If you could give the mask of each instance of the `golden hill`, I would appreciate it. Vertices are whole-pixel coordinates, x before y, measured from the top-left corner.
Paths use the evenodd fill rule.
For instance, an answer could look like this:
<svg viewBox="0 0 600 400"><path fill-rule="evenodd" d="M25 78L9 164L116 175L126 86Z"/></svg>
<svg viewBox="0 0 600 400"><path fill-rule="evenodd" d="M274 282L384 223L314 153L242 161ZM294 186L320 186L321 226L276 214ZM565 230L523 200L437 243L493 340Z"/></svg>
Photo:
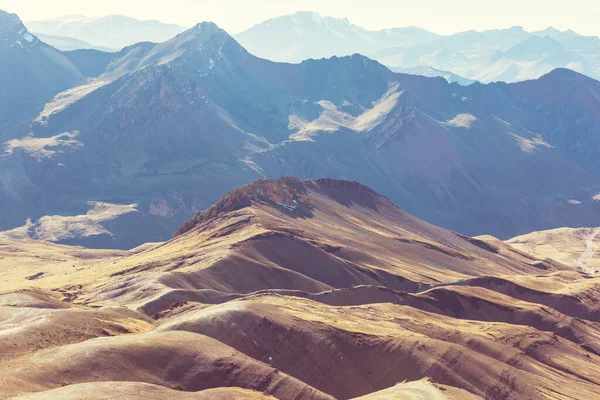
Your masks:
<svg viewBox="0 0 600 400"><path fill-rule="evenodd" d="M600 228L560 228L551 230L536 232L514 238L507 241L511 246L522 251L530 254L538 258L548 259L552 259L567 265L571 266L589 274L596 274L600 273L600 233Z"/></svg>
<svg viewBox="0 0 600 400"><path fill-rule="evenodd" d="M493 238L470 238L430 225L403 212L382 196L357 183L330 180L302 181L292 178L259 181L236 190L183 226L171 241L126 252L97 251L26 241L7 241L1 250L0 339L0 397L88 399L139 398L170 398L176 393L184 399L222 398L337 399L365 398L432 399L590 399L600 396L600 278L594 278L558 261L542 260Z"/></svg>

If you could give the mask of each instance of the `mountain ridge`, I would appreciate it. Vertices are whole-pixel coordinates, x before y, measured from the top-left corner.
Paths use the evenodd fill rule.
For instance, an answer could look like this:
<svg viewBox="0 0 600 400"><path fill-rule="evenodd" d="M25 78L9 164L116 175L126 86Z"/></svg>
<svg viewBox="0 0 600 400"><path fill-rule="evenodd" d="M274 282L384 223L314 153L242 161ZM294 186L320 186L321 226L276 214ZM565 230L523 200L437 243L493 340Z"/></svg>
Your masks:
<svg viewBox="0 0 600 400"><path fill-rule="evenodd" d="M22 133L27 127L33 114L40 111L44 104L52 99L55 94L72 87L84 83L85 79L73 64L59 51L41 41L29 32L17 15L0 10L0 52L2 59L0 70L2 89L0 93L0 140L12 139Z"/></svg>
<svg viewBox="0 0 600 400"><path fill-rule="evenodd" d="M8 48L14 47L17 45L23 49L29 49L37 44L38 40L35 36L30 33L16 14L11 14L0 10L0 50L5 50Z"/></svg>
<svg viewBox="0 0 600 400"><path fill-rule="evenodd" d="M121 15L112 15L101 17L70 16L44 21L26 21L31 30L45 34L79 39L97 46L113 49L118 49L144 41L162 42L187 29L175 24L166 24L156 20L141 21L134 18Z"/></svg>
<svg viewBox="0 0 600 400"><path fill-rule="evenodd" d="M299 64L274 63L249 54L240 44L213 24L199 24L162 44L140 43L113 55L91 51L65 54L90 74L105 70L89 84L62 93L33 121L28 135L5 143L6 171L18 171L19 178L5 181L0 200L14 211L4 229L17 228L34 215L82 215L89 201L139 205L140 217L157 221L164 230L150 241L166 240L181 224L234 188L262 177L297 176L304 180L328 177L358 181L373 187L414 215L464 234L493 234L503 239L531 231L565 225L576 226L594 216L598 163L596 146L576 147L577 140L594 140L598 83L564 69L536 80L513 84L450 85L445 79L394 73L378 62L360 55L305 61ZM19 206L18 198L35 191L41 200L29 209ZM580 129L573 135L570 127L577 123ZM527 177L518 172L523 168L532 172ZM502 158L489 149L501 149ZM561 211L545 213L549 206ZM517 212L523 218L507 218Z"/></svg>
<svg viewBox="0 0 600 400"><path fill-rule="evenodd" d="M527 32L521 26L480 31L468 30L449 35L439 35L417 27L388 28L377 31L367 30L344 19L323 16L314 12L299 12L292 15L277 17L262 22L235 36L252 54L276 61L299 62L305 59L347 55L361 53L376 59L392 68L418 71L417 66L426 65L434 69L448 70L465 79L487 81L519 81L538 77L556 67L568 67L598 78L598 53L600 46L600 38L577 35L572 30L560 31L551 27L541 31ZM493 50L505 51L521 42L538 37L547 37L560 42L561 48L554 48L560 54L533 60L535 65L528 65L525 59L508 57L494 60ZM162 42L178 33L183 32L186 28L166 24L161 28L164 34L152 34L152 27L145 35L118 45L103 44L104 48L121 48L142 41ZM119 18L140 24L157 22L133 20L129 17L115 16L87 19L80 16L74 16L59 20L46 22L67 25L86 20L92 21ZM434 49L450 59L429 59L426 51L418 47L439 42ZM277 25L281 29L291 29L294 33L290 36L286 34L267 32ZM72 50L72 44L67 45L64 39L51 42L65 50ZM48 28L39 32L61 36L61 32ZM302 30L309 26L311 31L323 30L317 37ZM468 55L469 47L480 48L484 52ZM461 65L466 59L463 54L475 60L469 65ZM99 47L94 41L87 38L92 44L86 48ZM42 22L32 22L33 27L44 26ZM325 50L328 40L335 44L329 44L330 50ZM296 44L291 47L287 45L291 40ZM264 33L251 33L265 29ZM532 58L534 54L527 54L527 58ZM294 53L302 54L294 57ZM466 41L473 41L470 45Z"/></svg>
<svg viewBox="0 0 600 400"><path fill-rule="evenodd" d="M390 67L407 69L425 65L435 69L446 70L468 79L489 82L501 80L510 82L536 78L558 67L570 67L598 79L600 75L599 63L600 39L578 35L571 31L562 32L552 28L535 32L527 32L521 26L481 31L469 30L449 35L438 35L423 29L405 28L395 28L371 31L352 24L347 20L321 16L315 13L309 15L297 14L270 19L235 36L253 54L276 61L298 62L304 59L345 55L359 52L377 60ZM524 42L551 37L555 44L551 53L534 56L540 49L528 47ZM523 53L524 57L516 57L516 52L509 52L502 58L503 53L516 46L530 50ZM306 25L321 33L313 35L303 31ZM294 42L294 47L285 45Z"/></svg>

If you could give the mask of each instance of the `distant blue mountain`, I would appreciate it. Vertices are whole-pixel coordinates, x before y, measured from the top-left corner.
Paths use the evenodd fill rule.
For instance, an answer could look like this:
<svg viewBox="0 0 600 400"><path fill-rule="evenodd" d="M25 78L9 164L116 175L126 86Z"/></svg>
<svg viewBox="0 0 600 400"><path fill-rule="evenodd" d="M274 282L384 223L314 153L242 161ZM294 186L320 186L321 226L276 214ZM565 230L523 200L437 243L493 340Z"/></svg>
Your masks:
<svg viewBox="0 0 600 400"><path fill-rule="evenodd" d="M52 38L48 42L63 50L73 50L77 48L110 49L118 50L133 44L146 41L155 42L162 42L171 38L187 29L181 26L173 24L167 24L157 21L142 21L129 17L118 15L94 18L90 18L79 15L75 15L44 21L27 21L26 26L33 32L62 38L59 43L58 39ZM66 43L67 39L75 39L89 44L80 43L74 47L74 43Z"/></svg>
<svg viewBox="0 0 600 400"><path fill-rule="evenodd" d="M479 32L472 30L448 36L441 36L416 27L371 31L352 24L347 20L321 16L315 13L302 12L265 21L236 36L237 40L252 53L274 61L297 62L305 59L347 55L361 53L395 69L404 70L414 70L428 66L435 70L448 71L469 80L487 82L503 80L511 82L537 78L557 68L569 68L595 78L600 78L600 38L581 36L572 31L561 32L553 28L531 33L520 27Z"/></svg>

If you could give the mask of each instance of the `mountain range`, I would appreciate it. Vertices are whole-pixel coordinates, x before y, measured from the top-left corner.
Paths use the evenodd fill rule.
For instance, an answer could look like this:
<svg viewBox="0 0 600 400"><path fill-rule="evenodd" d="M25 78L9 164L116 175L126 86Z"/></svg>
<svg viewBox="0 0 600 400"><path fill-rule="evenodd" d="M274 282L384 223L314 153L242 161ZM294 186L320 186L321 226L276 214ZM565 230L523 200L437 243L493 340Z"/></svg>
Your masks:
<svg viewBox="0 0 600 400"><path fill-rule="evenodd" d="M0 294L0 398L25 399L227 399L422 399L445 400L557 399L586 400L596 398L600 388L600 301L599 278L552 260L539 260L494 238L470 238L423 222L393 205L387 198L356 182L323 179L305 182L294 177L259 181L235 189L182 226L171 241L128 251L92 250L26 240L0 241L0 273L4 282Z"/></svg>
<svg viewBox="0 0 600 400"><path fill-rule="evenodd" d="M311 58L316 59L360 53L378 61L396 71L431 76L442 76L450 81L466 85L476 81L486 82L499 81L512 82L538 78L556 68L568 68L595 78L600 78L600 38L582 36L570 30L560 31L551 27L541 31L529 32L520 27L479 32L467 31L445 36L436 34L417 27L404 27L371 31L353 24L349 20L322 16L313 12L299 12L294 14L270 19L234 36L249 52L257 56L274 61L298 63ZM142 21L118 15L95 18L74 15L45 21L27 21L27 27L48 43L62 50L89 49L105 50L121 48L141 42L163 42L187 29L181 26L153 21Z"/></svg>
<svg viewBox="0 0 600 400"><path fill-rule="evenodd" d="M588 400L600 397L600 197L600 81L569 69L557 68L533 80L484 84L424 63L393 68L360 54L306 60L296 63L277 62L256 56L214 23L204 22L158 42L142 41L111 51L91 49L58 50L28 29L16 15L0 12L0 400L229 399L271 400L396 399L425 400ZM530 59L530 70L542 71L536 61L549 51L562 56L564 33L530 37L513 46L505 32L487 33L480 46L510 46L511 59ZM338 40L361 32L314 14L299 14L317 24L324 40L334 24ZM382 41L439 40L418 29L380 31ZM123 25L90 21L89 28L123 32ZM78 47L70 38L51 36L51 40ZM463 35L468 48L477 49L470 34ZM575 38L571 46L587 46Z"/></svg>
<svg viewBox="0 0 600 400"><path fill-rule="evenodd" d="M95 45L82 40L70 37L50 35L51 34L35 33L36 36L44 42L60 50L65 51L70 51L84 49L88 49L97 50L105 52L113 52L117 51L113 49Z"/></svg>
<svg viewBox="0 0 600 400"><path fill-rule="evenodd" d="M417 27L408 27L370 31L354 24L347 20L321 16L312 12L300 12L293 15L279 17L263 22L236 36L237 40L252 53L260 57L283 62L300 62L305 59L347 55L361 53L392 68L413 68L425 66L453 73L464 79L486 82L500 81L513 82L537 78L557 68L568 68L598 79L600 75L600 38L582 36L572 31L559 31L551 27L543 31L527 32L521 26L507 29L483 31L466 31L447 36L439 35Z"/></svg>
<svg viewBox="0 0 600 400"><path fill-rule="evenodd" d="M36 39L31 48L11 47L15 71L24 70L17 62L34 56L40 64L48 52L64 62L56 64L70 80L54 92L75 85L51 98L50 93L24 109L29 123L11 121L21 128L4 137L0 186L0 206L4 211L0 227L41 237L48 226L65 225L65 216L87 223L87 227L63 236L71 243L101 243L101 247L131 248L144 242L166 240L175 228L197 211L206 208L229 190L261 177L296 176L307 179L325 177L356 180L368 184L411 213L427 221L469 235L491 234L504 239L537 230L566 226L600 225L596 196L599 192L600 82L569 70L558 69L536 80L512 84L450 84L444 79L396 73L375 61L360 55L306 61L299 64L276 63L251 55L236 40L212 23L202 23L161 44L141 43L111 54L90 50L61 53ZM10 17L12 29L4 28L5 37L18 39L23 28ZM117 221L124 216L152 229L133 230ZM33 80L56 83L46 69L34 72ZM86 232L102 232L103 240L88 240ZM98 217L93 204L110 204ZM31 87L13 87L17 95Z"/></svg>
<svg viewBox="0 0 600 400"><path fill-rule="evenodd" d="M62 50L71 50L83 48L109 49L118 50L130 45L141 42L162 42L188 29L175 24L167 24L156 20L142 21L129 17L118 15L114 15L102 17L88 17L81 15L73 15L42 21L25 21L28 29L42 37L50 44ZM65 42L65 38L80 40L88 43L81 43L75 47L73 43Z"/></svg>

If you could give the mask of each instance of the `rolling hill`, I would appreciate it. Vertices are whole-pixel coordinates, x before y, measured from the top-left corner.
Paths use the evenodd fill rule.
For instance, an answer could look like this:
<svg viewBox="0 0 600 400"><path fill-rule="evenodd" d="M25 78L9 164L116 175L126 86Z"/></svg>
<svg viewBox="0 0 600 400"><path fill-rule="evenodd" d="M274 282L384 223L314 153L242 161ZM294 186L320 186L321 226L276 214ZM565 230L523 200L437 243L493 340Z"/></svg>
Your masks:
<svg viewBox="0 0 600 400"><path fill-rule="evenodd" d="M588 399L600 394L598 277L587 276L557 262L538 260L499 241L469 238L426 223L397 208L388 199L353 181L281 179L257 181L232 192L182 226L171 241L131 252L80 251L75 268L71 259L48 266L42 276L32 280L24 279L40 267L18 262L18 252L7 263L20 265L18 270L1 276L5 280L0 298L0 346L2 350L0 397L88 399L93 392L103 392L104 399L132 393L135 398L166 396L176 389L182 398L270 396L282 399L336 399L364 398L491 399L549 398ZM68 246L46 245L59 254L73 254ZM93 257L87 266L84 257Z"/></svg>
<svg viewBox="0 0 600 400"><path fill-rule="evenodd" d="M556 229L531 233L510 239L506 242L514 247L531 254L538 258L546 258L553 259L564 264L573 266L589 273L598 273L600 266L600 262L597 253L600 229L596 228L560 228Z"/></svg>

